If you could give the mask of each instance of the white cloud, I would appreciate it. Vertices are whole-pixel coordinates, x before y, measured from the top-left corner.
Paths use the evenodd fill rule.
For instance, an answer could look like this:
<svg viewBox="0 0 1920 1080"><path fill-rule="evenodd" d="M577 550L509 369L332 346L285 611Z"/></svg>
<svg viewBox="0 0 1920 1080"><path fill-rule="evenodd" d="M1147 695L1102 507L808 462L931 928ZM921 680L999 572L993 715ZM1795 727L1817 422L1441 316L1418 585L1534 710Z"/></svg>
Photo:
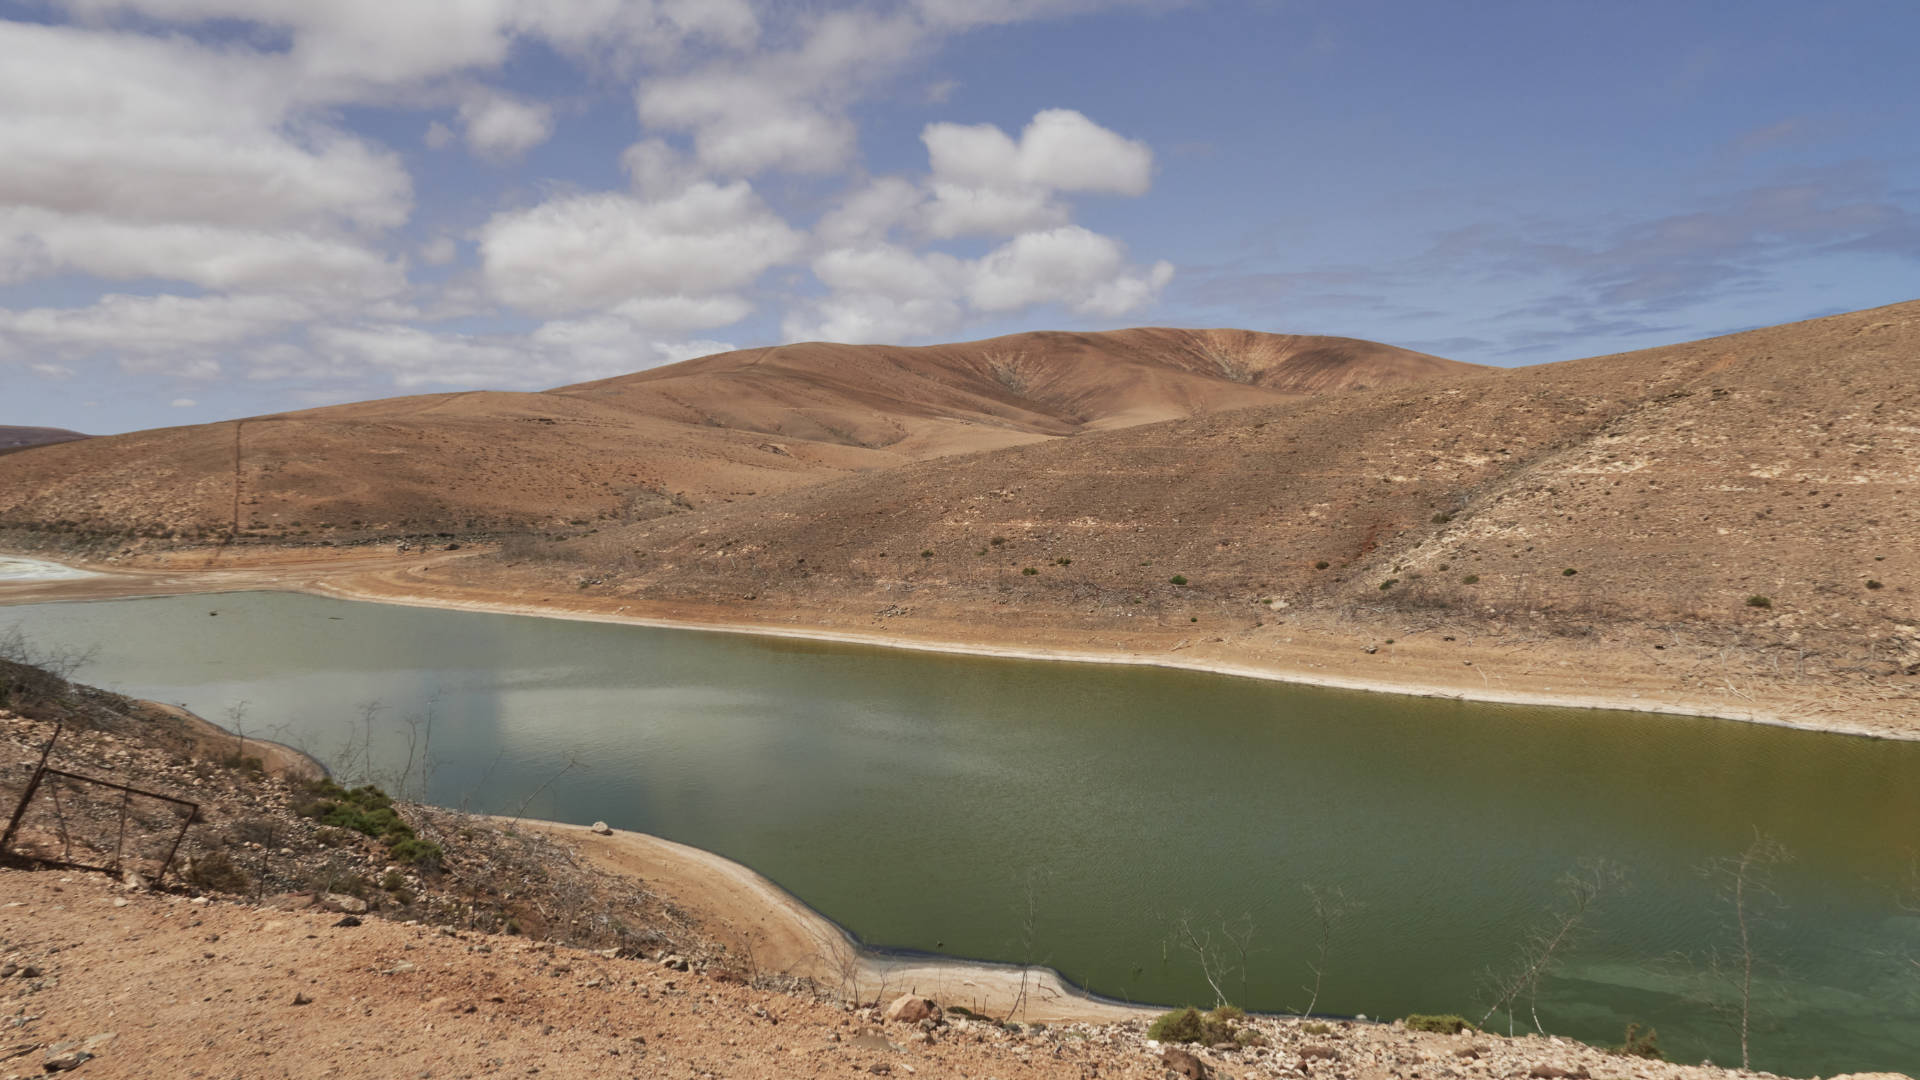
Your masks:
<svg viewBox="0 0 1920 1080"><path fill-rule="evenodd" d="M389 380L400 385L541 386L622 372L731 347L707 337L754 315L757 280L771 268L806 260L827 294L787 314L786 330L846 340L895 340L950 332L982 312L1011 310L1016 293L1088 313L1126 312L1151 300L1171 270L1133 267L1112 239L1064 238L1073 193L1139 194L1151 180L1149 151L1070 110L1043 111L1015 138L989 126L929 126L929 175L861 180L806 237L767 205L746 178L768 170L861 177L851 105L885 86L913 97L925 79L906 75L942 37L974 26L1056 15L1104 0L899 0L834 9L733 0L465 0L401 5L374 0L47 0L77 17L67 26L0 22L0 286L53 276L92 277L99 299L71 307L0 308L0 357L51 378L108 355L128 371L201 378ZM527 42L542 42L601 79L630 80L644 132L620 157L629 192L571 193L566 175L534 179L535 205L497 212L471 233L469 191L434 190L431 227L404 233L417 199L405 161L352 106L439 111L424 142L506 162L555 137L555 100L533 98L502 66ZM456 334L435 328L453 317L500 318L504 306L547 320L526 333ZM1017 237L982 260L926 249L928 240L969 234ZM406 266L456 266L472 242L479 272L427 273L410 285ZM138 295L159 281L202 295ZM437 159L421 183L439 183L450 162Z"/></svg>
<svg viewBox="0 0 1920 1080"><path fill-rule="evenodd" d="M621 155L621 165L635 191L643 197L657 199L679 194L701 178L697 166L683 154L663 140L655 138L640 141L627 148Z"/></svg>
<svg viewBox="0 0 1920 1080"><path fill-rule="evenodd" d="M904 298L870 294L837 294L821 300L808 309L791 314L782 324L785 341L816 340L857 344L894 344L944 333L963 322L962 305L949 298Z"/></svg>
<svg viewBox="0 0 1920 1080"><path fill-rule="evenodd" d="M528 209L495 215L483 229L480 244L486 283L494 297L529 312L552 315L609 307L626 300L650 296L698 295L730 291L750 284L766 269L792 258L801 249L802 237L768 209L745 181L724 185L702 182L671 198L652 202L612 193L559 198Z"/></svg>
<svg viewBox="0 0 1920 1080"><path fill-rule="evenodd" d="M458 255L458 248L454 238L444 235L440 235L432 238L420 246L419 255L423 262L435 266L444 266L453 263Z"/></svg>
<svg viewBox="0 0 1920 1080"><path fill-rule="evenodd" d="M503 95L488 93L464 101L458 109L468 147L479 156L497 161L509 160L546 141L552 133L552 112L548 106L525 103Z"/></svg>
<svg viewBox="0 0 1920 1080"><path fill-rule="evenodd" d="M854 144L854 126L846 116L807 101L804 96L774 81L745 78L730 72L709 72L645 83L637 97L638 113L643 126L694 133L694 153L703 167L723 176L749 176L771 168L808 173L835 171L850 158Z"/></svg>
<svg viewBox="0 0 1920 1080"><path fill-rule="evenodd" d="M291 103L270 62L254 54L206 49L187 41L0 22L0 160L0 203L145 221L187 221L254 226L340 222L383 228L405 221L412 200L411 181L395 155L325 124L290 125Z"/></svg>
<svg viewBox="0 0 1920 1080"><path fill-rule="evenodd" d="M195 399L182 397L173 399L170 403L170 406L176 408L189 408L197 406L198 403Z"/></svg>
<svg viewBox="0 0 1920 1080"><path fill-rule="evenodd" d="M109 294L88 307L0 310L0 333L27 338L53 349L163 351L184 347L227 344L288 326L312 315L312 309L296 301L277 296L187 297L173 295L141 296Z"/></svg>
<svg viewBox="0 0 1920 1080"><path fill-rule="evenodd" d="M1082 192L1140 196L1151 185L1152 155L1146 144L1125 138L1066 108L1039 111L1016 141L994 125L929 124L921 135L929 154L933 200L926 210L928 230L935 236L948 237L974 233L1005 235L1063 224L1069 219L1066 207L1055 197L1057 192Z"/></svg>
<svg viewBox="0 0 1920 1080"><path fill-rule="evenodd" d="M1059 302L1078 312L1115 316L1131 311L1151 299L1172 278L1173 266L1163 260L1142 274L1128 267L1124 250L1117 241L1075 225L1020 235L978 260L968 287L968 299L975 308L988 312L1014 310L1041 303Z"/></svg>
<svg viewBox="0 0 1920 1080"><path fill-rule="evenodd" d="M844 200L817 223L814 233L819 240L833 247L854 246L883 240L896 227L912 221L919 212L924 197L920 189L910 181L899 177L883 177L873 181Z"/></svg>
<svg viewBox="0 0 1920 1080"><path fill-rule="evenodd" d="M858 343L915 340L951 332L971 314L998 313L1057 303L1076 313L1112 317L1128 314L1152 302L1173 276L1173 267L1164 260L1144 269L1128 263L1124 248L1115 240L1075 225L1021 234L977 260L963 260L942 252L916 252L900 246L883 244L829 250L812 260L814 276L829 289L828 295L790 312L782 325L787 340L818 339Z"/></svg>
<svg viewBox="0 0 1920 1080"><path fill-rule="evenodd" d="M734 348L723 341L662 339L648 336L625 319L605 318L546 324L531 335L494 337L432 332L404 325L328 326L315 329L310 335L321 361L343 371L371 368L386 373L396 385L408 388L442 385L535 389L606 377Z"/></svg>
<svg viewBox="0 0 1920 1080"><path fill-rule="evenodd" d="M904 248L889 245L857 249L837 249L821 255L813 263L814 273L821 282L835 291L878 294L905 298L937 297L956 293L963 285L970 271L960 259L941 252L917 254Z"/></svg>
<svg viewBox="0 0 1920 1080"><path fill-rule="evenodd" d="M506 59L517 35L541 38L563 52L623 67L645 60L666 59L691 40L737 49L752 44L759 27L747 0L444 0L440 2L400 3L377 0L63 0L66 9L95 20L134 14L177 24L231 19L281 30L292 38L285 58L299 92L308 98L344 101L371 97L378 88L413 85L471 70L497 67Z"/></svg>
<svg viewBox="0 0 1920 1080"><path fill-rule="evenodd" d="M1066 223L1071 215L1068 208L1042 188L1012 186L970 186L936 181L930 185L933 197L924 209L924 225L933 236L947 238L972 234L1007 235Z"/></svg>
<svg viewBox="0 0 1920 1080"><path fill-rule="evenodd" d="M819 220L812 236L824 249L810 265L828 295L802 303L782 321L787 339L814 338L858 342L919 339L952 332L969 317L1057 303L1079 314L1119 317L1150 304L1171 279L1174 268L1164 261L1143 269L1130 263L1119 241L1071 224L1065 191L1141 195L1151 183L1152 154L1144 144L1124 138L1072 110L1054 109L1038 112L1016 140L994 125L931 124L923 131L931 172L923 187L896 176L872 180ZM1012 238L979 259L966 260L935 250L914 250L893 239L897 231L922 241L971 234L1008 235Z"/></svg>
<svg viewBox="0 0 1920 1080"><path fill-rule="evenodd" d="M396 291L402 283L399 269L372 250L345 239L288 231L249 230L189 223L131 223L98 216L61 214L30 207L0 208L0 285L55 273L79 272L111 280L154 279L181 281L212 289L277 288L375 296Z"/></svg>

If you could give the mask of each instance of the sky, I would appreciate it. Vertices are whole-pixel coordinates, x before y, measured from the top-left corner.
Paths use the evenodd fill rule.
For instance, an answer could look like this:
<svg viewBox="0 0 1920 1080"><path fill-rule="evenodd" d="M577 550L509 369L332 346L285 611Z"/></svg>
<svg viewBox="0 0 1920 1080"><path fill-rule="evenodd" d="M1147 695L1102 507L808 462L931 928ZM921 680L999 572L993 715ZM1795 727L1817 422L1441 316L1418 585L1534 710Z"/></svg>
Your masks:
<svg viewBox="0 0 1920 1080"><path fill-rule="evenodd" d="M734 348L804 340L921 344L1030 330L1175 325L1354 335L1484 364L1519 365L1610 353L1920 297L1920 3L1888 2L1419 0L0 0L0 422L111 433L420 392L546 389Z"/></svg>

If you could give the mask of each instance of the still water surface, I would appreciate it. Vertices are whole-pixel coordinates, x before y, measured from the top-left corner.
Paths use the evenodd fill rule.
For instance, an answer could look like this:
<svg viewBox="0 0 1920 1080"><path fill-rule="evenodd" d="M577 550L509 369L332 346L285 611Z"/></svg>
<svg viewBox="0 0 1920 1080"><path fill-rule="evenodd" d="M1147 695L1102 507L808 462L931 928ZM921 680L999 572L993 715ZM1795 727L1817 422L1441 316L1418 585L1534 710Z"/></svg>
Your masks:
<svg viewBox="0 0 1920 1080"><path fill-rule="evenodd" d="M1628 1022L1653 1023L1670 1058L1738 1063L1722 987L1702 972L1712 951L1732 948L1728 915L1702 865L1768 832L1797 856L1775 874L1781 905L1755 932L1763 962L1755 1066L1804 1074L1886 1067L1920 1072L1920 918L1897 901L1920 838L1920 745L1645 714L1486 705L1324 690L1168 670L966 658L776 639L353 603L286 594L247 593L12 607L0 619L50 646L97 646L83 679L222 719L244 702L247 729L339 761L364 704L375 703L374 767L396 769L404 717L434 715L432 802L511 813L572 759L582 763L531 801L529 815L648 831L724 854L763 872L869 943L966 957L1046 962L1099 993L1135 1001L1211 1003L1198 963L1167 939L1179 915L1220 941L1252 920L1246 963L1230 944L1227 992L1256 1010L1303 1007L1320 935L1306 889L1339 890L1351 907L1331 938L1320 1011L1380 1016L1457 1011L1478 1018L1489 968L1508 964L1521 938L1556 902L1555 879L1588 857L1625 865L1628 886L1605 897L1578 946L1540 989L1539 1016L1551 1032L1616 1043Z"/></svg>

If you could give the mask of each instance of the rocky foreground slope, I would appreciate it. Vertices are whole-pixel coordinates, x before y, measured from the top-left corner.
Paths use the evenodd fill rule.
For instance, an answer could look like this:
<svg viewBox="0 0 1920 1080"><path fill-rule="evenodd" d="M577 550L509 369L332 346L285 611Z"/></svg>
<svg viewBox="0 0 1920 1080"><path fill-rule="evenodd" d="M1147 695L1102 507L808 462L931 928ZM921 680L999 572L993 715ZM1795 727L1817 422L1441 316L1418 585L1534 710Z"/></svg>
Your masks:
<svg viewBox="0 0 1920 1080"><path fill-rule="evenodd" d="M131 893L105 876L5 870L0 872L0 1009L17 1020L0 1040L0 1069L15 1077L39 1076L56 1064L83 1077L697 1077L768 1078L841 1076L1050 1078L1275 1077L1559 1078L1700 1080L1759 1075L1631 1057L1551 1038L1413 1033L1398 1025L1260 1017L1240 1024L1252 1036L1236 1048L1176 1047L1149 1040L1144 1024L1026 1026L942 1011L915 1022L887 1021L883 1009L750 986L720 970L692 971L543 943L377 919L346 926L340 916L187 896Z"/></svg>

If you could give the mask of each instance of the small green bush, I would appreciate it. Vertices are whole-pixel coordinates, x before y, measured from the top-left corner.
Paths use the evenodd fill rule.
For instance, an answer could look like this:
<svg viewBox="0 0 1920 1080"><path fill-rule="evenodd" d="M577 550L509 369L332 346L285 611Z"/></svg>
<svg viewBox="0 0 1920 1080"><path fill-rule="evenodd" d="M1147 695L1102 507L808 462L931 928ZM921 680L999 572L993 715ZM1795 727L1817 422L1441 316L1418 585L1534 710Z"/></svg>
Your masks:
<svg viewBox="0 0 1920 1080"><path fill-rule="evenodd" d="M1764 609L1770 609L1772 605L1770 598L1763 595L1755 595L1748 597L1745 602L1746 606Z"/></svg>
<svg viewBox="0 0 1920 1080"><path fill-rule="evenodd" d="M444 857L444 850L437 844L409 835L389 844L389 855L398 862L427 867L439 867Z"/></svg>
<svg viewBox="0 0 1920 1080"><path fill-rule="evenodd" d="M1324 560L1315 561L1314 568L1318 570L1323 570L1329 568L1330 564L1328 561Z"/></svg>
<svg viewBox="0 0 1920 1080"><path fill-rule="evenodd" d="M1478 584L1480 580L1479 574L1467 574L1461 579L1463 584L1470 585Z"/></svg>
<svg viewBox="0 0 1920 1080"><path fill-rule="evenodd" d="M1004 545L1007 541L1004 536L996 536L990 539L990 544L996 547Z"/></svg>
<svg viewBox="0 0 1920 1080"><path fill-rule="evenodd" d="M1443 524L1448 523L1453 519L1454 514L1442 512L1432 515L1431 522L1435 524Z"/></svg>
<svg viewBox="0 0 1920 1080"><path fill-rule="evenodd" d="M1257 1033L1237 1029L1233 1022L1245 1017L1245 1012L1231 1005L1223 1005L1209 1013L1203 1013L1192 1006L1164 1014L1153 1021L1148 1030L1148 1037L1161 1042L1215 1044L1225 1042L1245 1042L1251 1037L1257 1037Z"/></svg>
<svg viewBox="0 0 1920 1080"><path fill-rule="evenodd" d="M932 549L925 549L920 553L922 558L929 559L933 557L935 553Z"/></svg>
<svg viewBox="0 0 1920 1080"><path fill-rule="evenodd" d="M1562 571L1563 576L1569 577L1578 575L1578 570L1573 568L1567 568Z"/></svg>
<svg viewBox="0 0 1920 1080"><path fill-rule="evenodd" d="M1313 1021L1301 1025L1301 1029L1306 1035L1323 1036L1331 1033L1333 1029L1328 1023Z"/></svg>
<svg viewBox="0 0 1920 1080"><path fill-rule="evenodd" d="M1022 569L1022 574L1028 576L1038 575L1039 571L1036 567L1027 567Z"/></svg>
<svg viewBox="0 0 1920 1080"><path fill-rule="evenodd" d="M1389 590L1395 585L1399 583L1399 579L1395 578L1389 578L1381 583L1379 587L1380 591L1385 591Z"/></svg>
<svg viewBox="0 0 1920 1080"><path fill-rule="evenodd" d="M1883 583L1877 580L1870 579L1866 581L1866 588L1870 590L1878 590L1884 588Z"/></svg>
<svg viewBox="0 0 1920 1080"><path fill-rule="evenodd" d="M1617 1052L1627 1055L1653 1060L1665 1060L1663 1052L1658 1044L1657 1030L1650 1028L1643 1029L1636 1023L1629 1023L1625 1030L1623 1044L1617 1048Z"/></svg>
<svg viewBox="0 0 1920 1080"><path fill-rule="evenodd" d="M1056 565L1063 566L1067 566L1071 564L1072 560L1071 558L1062 556L1055 559L1054 561Z"/></svg>
<svg viewBox="0 0 1920 1080"><path fill-rule="evenodd" d="M1457 1034L1464 1030L1473 1029L1473 1025L1462 1017L1456 1014L1431 1015L1427 1014L1411 1014L1404 1019L1405 1027L1411 1031L1428 1032L1446 1034Z"/></svg>
<svg viewBox="0 0 1920 1080"><path fill-rule="evenodd" d="M1176 574L1169 578L1169 582L1176 586L1184 586L1188 584L1188 580L1184 575Z"/></svg>

